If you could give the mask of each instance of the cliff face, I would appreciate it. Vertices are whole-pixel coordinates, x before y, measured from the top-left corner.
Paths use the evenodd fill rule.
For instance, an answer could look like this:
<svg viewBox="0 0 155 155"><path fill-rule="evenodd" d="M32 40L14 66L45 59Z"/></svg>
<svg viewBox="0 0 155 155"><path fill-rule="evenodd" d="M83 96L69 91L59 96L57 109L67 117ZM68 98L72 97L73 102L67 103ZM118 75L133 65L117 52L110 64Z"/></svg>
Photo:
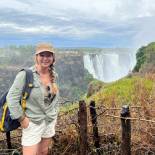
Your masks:
<svg viewBox="0 0 155 155"><path fill-rule="evenodd" d="M0 68L0 96L6 91L8 90L12 83L16 74L18 69L16 68L11 67L10 69L9 66L6 70L6 68Z"/></svg>
<svg viewBox="0 0 155 155"><path fill-rule="evenodd" d="M83 86L84 82L85 71L83 61L83 57L82 55L72 54L58 54L57 57L56 70L59 76L59 82L61 90L61 94L64 96L71 96L73 90L71 89L76 88L85 89L86 87L87 86Z"/></svg>
<svg viewBox="0 0 155 155"><path fill-rule="evenodd" d="M75 84L79 84L79 83L82 79L82 78L84 75L84 71L83 56L81 55L70 55L68 54L66 55L61 54L57 56L56 71L57 69L58 74L59 74L64 77L60 77L60 82L63 84L65 84L71 81L72 81L73 86Z"/></svg>

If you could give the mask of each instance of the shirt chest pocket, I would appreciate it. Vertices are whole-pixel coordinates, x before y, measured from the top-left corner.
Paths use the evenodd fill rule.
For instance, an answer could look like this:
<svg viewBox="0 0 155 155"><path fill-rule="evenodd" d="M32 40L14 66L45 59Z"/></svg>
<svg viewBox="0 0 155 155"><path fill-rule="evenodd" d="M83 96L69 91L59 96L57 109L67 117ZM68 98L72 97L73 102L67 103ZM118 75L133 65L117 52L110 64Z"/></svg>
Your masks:
<svg viewBox="0 0 155 155"><path fill-rule="evenodd" d="M33 85L33 89L32 87L31 94L30 95L31 99L40 100L42 96L42 92L39 84L34 82Z"/></svg>
<svg viewBox="0 0 155 155"><path fill-rule="evenodd" d="M40 87L38 83L34 81L33 86L33 88L39 88Z"/></svg>

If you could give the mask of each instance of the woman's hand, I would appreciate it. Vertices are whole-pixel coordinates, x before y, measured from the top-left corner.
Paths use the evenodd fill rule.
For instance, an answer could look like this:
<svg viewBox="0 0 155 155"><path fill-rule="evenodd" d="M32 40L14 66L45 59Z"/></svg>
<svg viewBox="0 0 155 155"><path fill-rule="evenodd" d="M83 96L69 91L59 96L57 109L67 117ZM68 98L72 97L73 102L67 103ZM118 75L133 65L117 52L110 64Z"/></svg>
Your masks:
<svg viewBox="0 0 155 155"><path fill-rule="evenodd" d="M30 118L26 117L20 122L22 128L26 129L29 125L29 119Z"/></svg>

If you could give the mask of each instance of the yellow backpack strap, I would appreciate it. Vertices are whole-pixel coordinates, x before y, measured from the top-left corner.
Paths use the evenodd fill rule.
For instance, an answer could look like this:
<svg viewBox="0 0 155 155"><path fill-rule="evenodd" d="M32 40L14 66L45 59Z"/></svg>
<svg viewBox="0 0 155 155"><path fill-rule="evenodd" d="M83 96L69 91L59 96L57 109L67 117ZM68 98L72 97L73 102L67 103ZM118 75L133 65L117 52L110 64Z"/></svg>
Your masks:
<svg viewBox="0 0 155 155"><path fill-rule="evenodd" d="M0 124L0 127L1 131L4 131L4 123L7 110L7 106L8 107L6 102L3 106L3 112Z"/></svg>
<svg viewBox="0 0 155 155"><path fill-rule="evenodd" d="M21 105L24 111L26 108L26 101L30 95L31 91L33 87L33 74L32 70L28 69L23 69L26 73L26 79L24 88L22 94L23 94L21 98Z"/></svg>
<svg viewBox="0 0 155 155"><path fill-rule="evenodd" d="M21 105L24 111L25 111L26 107L26 99L28 94L25 92L25 95L24 93L21 101Z"/></svg>

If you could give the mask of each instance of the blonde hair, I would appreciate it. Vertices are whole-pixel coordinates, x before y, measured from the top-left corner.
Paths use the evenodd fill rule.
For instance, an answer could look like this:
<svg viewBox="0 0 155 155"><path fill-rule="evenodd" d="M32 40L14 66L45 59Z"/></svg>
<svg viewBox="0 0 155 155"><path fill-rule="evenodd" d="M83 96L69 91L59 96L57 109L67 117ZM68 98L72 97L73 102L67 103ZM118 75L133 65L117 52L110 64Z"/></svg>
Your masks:
<svg viewBox="0 0 155 155"><path fill-rule="evenodd" d="M51 92L55 94L59 91L57 86L56 83L56 76L54 64L55 64L55 51L53 46L51 45L53 44L45 43L39 43L36 47L35 55L35 59L34 60L36 65L38 65L37 56L38 54L44 52L44 51L48 51L52 53L53 55L53 63L50 65L48 70L49 70L50 75L50 79L52 86L53 92Z"/></svg>
<svg viewBox="0 0 155 155"><path fill-rule="evenodd" d="M58 87L56 83L56 81L57 75L55 71L54 64L52 64L51 66L50 64L49 70L51 83L52 85L52 91L51 89L52 92L50 93L55 94L59 92L59 91Z"/></svg>
<svg viewBox="0 0 155 155"><path fill-rule="evenodd" d="M49 68L50 77L51 81L51 83L55 83L56 81L56 75L55 71L54 64L51 64Z"/></svg>

